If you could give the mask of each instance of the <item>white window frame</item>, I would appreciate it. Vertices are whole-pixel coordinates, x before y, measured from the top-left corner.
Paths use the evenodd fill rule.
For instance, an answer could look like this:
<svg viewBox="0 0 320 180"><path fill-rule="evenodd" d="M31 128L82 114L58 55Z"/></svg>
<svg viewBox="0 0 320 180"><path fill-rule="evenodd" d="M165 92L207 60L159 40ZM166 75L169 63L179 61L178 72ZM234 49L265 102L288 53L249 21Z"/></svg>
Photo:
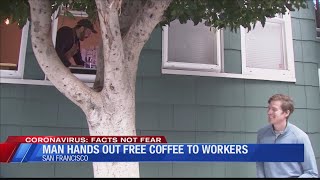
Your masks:
<svg viewBox="0 0 320 180"><path fill-rule="evenodd" d="M287 60L287 66L288 70L273 70L263 69L261 72L261 69L251 69L248 71L244 68L245 66L243 62L245 62L245 49L244 51L245 43L245 29L242 27L240 27L241 39L241 52L242 72L241 74L235 73L224 73L224 45L223 30L220 30L220 48L221 52L220 56L221 60L221 71L207 71L198 67L191 62L189 67L177 69L166 69L165 63L167 63L168 45L168 26L163 26L162 39L162 67L161 69L163 74L187 75L200 76L220 77L242 79L267 80L271 81L290 82L296 82L295 74L294 59L293 45L292 34L291 17L289 11L287 15L276 15L276 18L281 19L284 23L284 33L286 48L285 48Z"/></svg>
<svg viewBox="0 0 320 180"><path fill-rule="evenodd" d="M57 10L52 16L52 40L55 47L56 41L56 36L58 28L58 19L60 18L54 18L57 17L59 10ZM77 78L84 82L91 83L95 81L96 75L94 74L81 74L73 73ZM69 10L69 12L73 14L73 16L78 17L88 17L88 14L86 12L80 11ZM64 13L64 11L62 10L60 10L60 15L63 15ZM47 76L46 78L45 76L45 80L48 80Z"/></svg>
<svg viewBox="0 0 320 180"><path fill-rule="evenodd" d="M278 23L282 25L283 43L284 55L285 65L287 69L287 70L268 69L258 68L252 68L246 67L246 32L247 30L245 28L241 27L241 46L242 68L242 74L247 75L259 76L264 79L277 79L283 81L294 82L296 81L295 74L294 57L293 46L292 33L291 18L290 14L286 14L281 17L269 18L266 21L266 23Z"/></svg>
<svg viewBox="0 0 320 180"><path fill-rule="evenodd" d="M318 74L319 78L318 76L319 84L319 92L320 90L320 68L318 68Z"/></svg>
<svg viewBox="0 0 320 180"><path fill-rule="evenodd" d="M23 78L24 72L25 63L26 55L26 51L28 38L29 28L29 21L27 21L22 30L21 34L21 38L19 54L18 65L18 69L16 70L0 70L0 78L4 78L15 79Z"/></svg>
<svg viewBox="0 0 320 180"><path fill-rule="evenodd" d="M216 52L214 59L215 58L217 63L216 65L212 64L213 65L207 64L198 63L178 62L170 62L168 59L168 41L169 43L168 36L169 27L170 26L167 25L163 26L162 37L162 73L167 74L178 74L179 72L185 74L193 73L201 76L201 72L221 72L222 66L223 51L221 50L223 46L222 39L222 30L217 30L213 28L212 29L213 36L215 36L215 44L217 45L215 50Z"/></svg>

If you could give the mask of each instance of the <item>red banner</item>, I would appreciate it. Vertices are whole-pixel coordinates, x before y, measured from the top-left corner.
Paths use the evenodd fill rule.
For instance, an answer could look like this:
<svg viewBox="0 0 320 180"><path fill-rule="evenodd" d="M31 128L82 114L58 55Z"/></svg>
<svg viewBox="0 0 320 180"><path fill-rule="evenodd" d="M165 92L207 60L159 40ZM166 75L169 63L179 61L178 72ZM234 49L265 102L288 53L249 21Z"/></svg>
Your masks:
<svg viewBox="0 0 320 180"><path fill-rule="evenodd" d="M6 163L10 162L10 161L15 153L19 145L19 143L3 143L1 144L0 142L0 162L4 162Z"/></svg>
<svg viewBox="0 0 320 180"><path fill-rule="evenodd" d="M167 143L167 142L164 136L9 136L6 141L8 143L36 143L40 144L53 143L149 143L147 144L156 143Z"/></svg>

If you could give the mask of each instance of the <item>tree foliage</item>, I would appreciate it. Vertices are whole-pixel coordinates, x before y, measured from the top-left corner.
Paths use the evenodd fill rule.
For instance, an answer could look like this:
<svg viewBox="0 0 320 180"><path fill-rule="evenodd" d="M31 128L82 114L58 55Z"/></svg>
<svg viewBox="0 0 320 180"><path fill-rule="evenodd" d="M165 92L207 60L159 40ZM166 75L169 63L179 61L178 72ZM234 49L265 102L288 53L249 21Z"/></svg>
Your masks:
<svg viewBox="0 0 320 180"><path fill-rule="evenodd" d="M274 17L277 13L285 14L287 9L291 11L295 11L295 9L306 8L307 6L306 0L174 0L164 14L164 20L158 25L165 25L178 18L181 23L186 23L188 19L193 21L195 25L201 22L205 22L206 25L217 28L221 28L230 27L233 31L241 25L246 28L251 29L251 23L255 24L258 20L264 25L267 17ZM2 21L9 17L11 23L17 21L22 28L30 14L28 0L0 0L0 20ZM95 1L91 0L50 0L52 7L52 13L61 5L65 5L68 9L84 11L88 14L91 19L97 19L97 13ZM71 16L73 15L66 10L64 16Z"/></svg>
<svg viewBox="0 0 320 180"><path fill-rule="evenodd" d="M0 2L0 22L2 22L6 19L8 18L10 21L11 22L18 22L19 26L22 27L24 26L27 21L27 17L28 18L30 13L29 9L29 5L28 0L3 0L1 1Z"/></svg>
<svg viewBox="0 0 320 180"><path fill-rule="evenodd" d="M300 7L304 8L308 7L305 0L177 0L172 2L165 14L166 19L163 23L168 23L177 18L180 20L180 23L186 23L187 20L192 20L196 25L203 20L206 25L218 28L230 27L232 30L239 27L241 25L246 28L251 29L250 24L259 21L264 25L267 17L275 17L275 14L282 13L280 14L285 14L287 8L291 11L295 11L295 8L299 9Z"/></svg>

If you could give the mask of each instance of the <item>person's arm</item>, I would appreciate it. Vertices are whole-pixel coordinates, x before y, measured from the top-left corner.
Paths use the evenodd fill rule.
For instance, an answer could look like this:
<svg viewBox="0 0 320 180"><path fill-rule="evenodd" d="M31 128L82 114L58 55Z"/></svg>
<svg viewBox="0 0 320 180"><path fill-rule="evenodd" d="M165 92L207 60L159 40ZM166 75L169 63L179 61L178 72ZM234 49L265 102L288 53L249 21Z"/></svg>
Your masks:
<svg viewBox="0 0 320 180"><path fill-rule="evenodd" d="M76 66L77 64L74 58L74 55L78 52L78 48L76 44L72 44L74 45L66 52L64 56L69 62L72 66Z"/></svg>
<svg viewBox="0 0 320 180"><path fill-rule="evenodd" d="M256 162L256 174L258 178L265 178L264 167L264 166L263 162ZM260 144L260 138L259 134L260 134L258 130L257 140L257 144Z"/></svg>
<svg viewBox="0 0 320 180"><path fill-rule="evenodd" d="M77 51L74 55L73 58L75 63L79 66L84 66L84 60L83 62L82 57L80 49L80 42L74 44L78 45L77 46Z"/></svg>
<svg viewBox="0 0 320 180"><path fill-rule="evenodd" d="M57 53L59 57L62 61L65 66L76 65L72 56L75 54L75 47L73 47L74 42L73 37L72 31L69 30L71 29L62 28L58 30L56 40L55 48Z"/></svg>
<svg viewBox="0 0 320 180"><path fill-rule="evenodd" d="M318 178L318 172L317 167L316 160L312 146L310 140L308 136L305 136L302 141L304 144L304 162L301 163L303 171L303 174L298 178Z"/></svg>
<svg viewBox="0 0 320 180"><path fill-rule="evenodd" d="M75 62L73 57L69 57L68 60L68 61L70 64L70 66L76 66L77 65L76 62Z"/></svg>
<svg viewBox="0 0 320 180"><path fill-rule="evenodd" d="M59 29L57 32L56 40L55 49L59 57L65 66L70 66L70 62L64 57L64 52L66 52L66 50L65 50L67 47L68 42L64 41L65 37L64 39L65 34L64 36L65 32L66 33L64 29Z"/></svg>

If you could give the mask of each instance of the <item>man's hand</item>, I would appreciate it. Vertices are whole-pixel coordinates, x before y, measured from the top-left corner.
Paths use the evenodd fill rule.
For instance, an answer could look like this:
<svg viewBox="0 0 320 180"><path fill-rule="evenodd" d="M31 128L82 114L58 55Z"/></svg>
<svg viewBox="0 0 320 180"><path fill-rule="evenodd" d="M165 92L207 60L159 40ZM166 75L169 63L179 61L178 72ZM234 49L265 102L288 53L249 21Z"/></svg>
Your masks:
<svg viewBox="0 0 320 180"><path fill-rule="evenodd" d="M77 65L73 57L71 57L67 60L70 62L71 66L77 66Z"/></svg>

